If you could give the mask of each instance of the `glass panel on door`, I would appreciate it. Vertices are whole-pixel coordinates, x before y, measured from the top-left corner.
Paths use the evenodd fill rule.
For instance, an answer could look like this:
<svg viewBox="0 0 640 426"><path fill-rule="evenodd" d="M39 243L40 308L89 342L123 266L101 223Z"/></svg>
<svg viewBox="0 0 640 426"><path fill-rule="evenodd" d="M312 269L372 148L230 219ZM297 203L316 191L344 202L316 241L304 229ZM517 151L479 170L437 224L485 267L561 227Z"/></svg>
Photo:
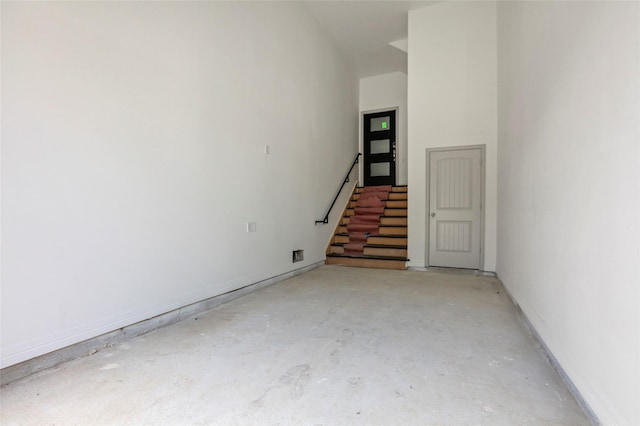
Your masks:
<svg viewBox="0 0 640 426"><path fill-rule="evenodd" d="M385 162L383 163L371 163L370 166L370 176L374 177L385 176L389 176L391 168L390 169L390 164L389 162Z"/></svg>
<svg viewBox="0 0 640 426"><path fill-rule="evenodd" d="M390 130L390 119L389 115L384 117L380 117L372 118L370 121L370 130L371 132L382 131L386 131Z"/></svg>
<svg viewBox="0 0 640 426"><path fill-rule="evenodd" d="M374 154L389 153L391 149L390 139L387 139L383 140L374 140L370 141L370 154Z"/></svg>

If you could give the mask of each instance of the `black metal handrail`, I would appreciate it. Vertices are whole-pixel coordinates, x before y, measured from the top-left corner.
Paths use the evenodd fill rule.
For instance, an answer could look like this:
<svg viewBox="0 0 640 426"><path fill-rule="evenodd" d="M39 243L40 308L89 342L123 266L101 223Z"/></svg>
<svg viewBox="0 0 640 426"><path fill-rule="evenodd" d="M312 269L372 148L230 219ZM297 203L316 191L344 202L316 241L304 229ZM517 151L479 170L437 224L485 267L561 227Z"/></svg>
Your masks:
<svg viewBox="0 0 640 426"><path fill-rule="evenodd" d="M329 215L337 200L345 184L349 181L349 177L355 165L358 164L361 153L358 153L355 158L350 167L343 182L338 191L326 214L322 220L316 220L314 224L327 224L328 222Z"/></svg>

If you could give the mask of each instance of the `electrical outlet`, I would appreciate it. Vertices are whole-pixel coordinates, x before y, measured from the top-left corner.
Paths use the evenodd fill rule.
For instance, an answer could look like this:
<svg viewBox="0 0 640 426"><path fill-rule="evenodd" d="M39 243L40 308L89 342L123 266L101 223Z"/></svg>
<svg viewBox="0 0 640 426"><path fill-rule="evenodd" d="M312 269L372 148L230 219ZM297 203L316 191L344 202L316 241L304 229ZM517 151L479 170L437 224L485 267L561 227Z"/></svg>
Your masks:
<svg viewBox="0 0 640 426"><path fill-rule="evenodd" d="M250 233L256 232L257 228L256 227L256 222L248 222L247 225L247 232Z"/></svg>
<svg viewBox="0 0 640 426"><path fill-rule="evenodd" d="M269 155L270 153L270 147L269 145L265 145L264 150L265 155Z"/></svg>

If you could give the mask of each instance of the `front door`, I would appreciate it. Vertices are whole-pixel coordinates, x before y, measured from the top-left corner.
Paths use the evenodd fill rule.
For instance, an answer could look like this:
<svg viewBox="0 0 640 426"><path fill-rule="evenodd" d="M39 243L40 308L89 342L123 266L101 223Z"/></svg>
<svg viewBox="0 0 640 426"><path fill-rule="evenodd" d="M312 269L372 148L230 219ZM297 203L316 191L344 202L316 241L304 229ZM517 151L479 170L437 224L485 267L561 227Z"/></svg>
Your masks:
<svg viewBox="0 0 640 426"><path fill-rule="evenodd" d="M364 186L387 185L396 185L396 166L395 162L396 152L395 152L396 140L395 111L378 112L364 115L363 121L364 167Z"/></svg>
<svg viewBox="0 0 640 426"><path fill-rule="evenodd" d="M482 153L480 148L429 152L429 266L480 269L482 210Z"/></svg>

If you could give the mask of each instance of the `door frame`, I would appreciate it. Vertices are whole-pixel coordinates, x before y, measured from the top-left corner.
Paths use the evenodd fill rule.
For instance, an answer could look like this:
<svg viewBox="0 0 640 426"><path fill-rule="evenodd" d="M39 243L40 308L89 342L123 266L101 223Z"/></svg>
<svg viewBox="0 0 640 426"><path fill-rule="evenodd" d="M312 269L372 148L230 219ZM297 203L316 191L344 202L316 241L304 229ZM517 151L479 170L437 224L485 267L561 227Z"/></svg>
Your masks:
<svg viewBox="0 0 640 426"><path fill-rule="evenodd" d="M480 202L481 200L480 231L480 248L479 271L484 271L485 235L485 218L486 202L485 198L486 168L486 144L479 145L458 146L426 148L426 186L425 190L426 194L425 215L425 267L430 268L429 260L430 238L431 238L430 231L430 171L430 155L432 152L457 151L475 149L480 149L481 163Z"/></svg>
<svg viewBox="0 0 640 426"><path fill-rule="evenodd" d="M363 156L361 160L362 164L359 168L359 183L364 185L364 126L364 117L366 114L370 114L391 111L395 111L395 128L396 154L395 169L396 183L398 178L399 166L398 156L399 148L398 138L399 130L398 122L399 106L389 107L368 110L364 111L360 111L359 124L359 152L361 152Z"/></svg>

